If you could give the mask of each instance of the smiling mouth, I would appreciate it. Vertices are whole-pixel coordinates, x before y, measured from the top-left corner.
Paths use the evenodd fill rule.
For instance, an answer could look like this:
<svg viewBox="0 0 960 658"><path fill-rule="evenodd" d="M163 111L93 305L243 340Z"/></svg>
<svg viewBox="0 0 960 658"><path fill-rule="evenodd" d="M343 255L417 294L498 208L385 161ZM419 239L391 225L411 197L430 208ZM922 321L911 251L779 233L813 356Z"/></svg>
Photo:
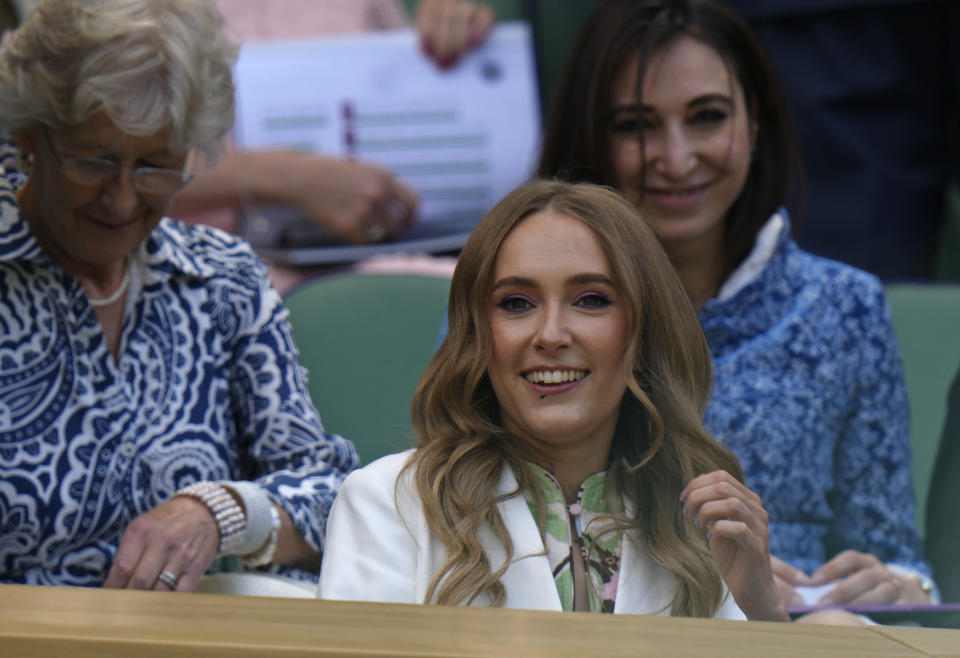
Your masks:
<svg viewBox="0 0 960 658"><path fill-rule="evenodd" d="M590 372L586 370L556 370L536 370L524 373L522 376L528 381L534 384L545 386L558 385L565 384L581 380Z"/></svg>
<svg viewBox="0 0 960 658"><path fill-rule="evenodd" d="M125 221L117 223L106 221L104 221L90 215L86 215L87 219L94 224L106 229L122 229L133 225L136 221L138 217L134 217Z"/></svg>
<svg viewBox="0 0 960 658"><path fill-rule="evenodd" d="M683 199L699 193L705 190L709 187L710 183L706 183L698 185L690 186L682 188L647 188L647 194L663 197L678 199Z"/></svg>

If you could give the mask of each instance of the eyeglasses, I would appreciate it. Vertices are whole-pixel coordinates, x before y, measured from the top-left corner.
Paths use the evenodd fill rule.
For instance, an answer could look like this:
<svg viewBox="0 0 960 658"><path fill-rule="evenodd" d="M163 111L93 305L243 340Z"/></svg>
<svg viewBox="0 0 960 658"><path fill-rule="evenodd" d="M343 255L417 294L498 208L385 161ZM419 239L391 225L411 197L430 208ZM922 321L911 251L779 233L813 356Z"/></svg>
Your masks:
<svg viewBox="0 0 960 658"><path fill-rule="evenodd" d="M111 160L96 157L80 156L61 157L54 146L47 127L43 126L42 130L48 145L55 159L61 166L65 177L75 183L83 185L101 185L116 178L123 171L130 171L133 188L146 195L168 197L173 195L188 183L194 177L183 170L146 166L134 168L127 168Z"/></svg>

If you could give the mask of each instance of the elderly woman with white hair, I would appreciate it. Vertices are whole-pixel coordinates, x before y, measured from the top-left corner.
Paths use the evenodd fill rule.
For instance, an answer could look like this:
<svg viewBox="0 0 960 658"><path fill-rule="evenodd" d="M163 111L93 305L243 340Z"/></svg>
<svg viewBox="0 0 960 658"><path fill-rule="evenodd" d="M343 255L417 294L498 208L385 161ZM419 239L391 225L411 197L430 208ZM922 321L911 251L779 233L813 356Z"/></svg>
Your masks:
<svg viewBox="0 0 960 658"><path fill-rule="evenodd" d="M14 192L6 175L0 180L0 582L192 590L217 555L237 555L250 566L318 567L328 509L341 480L358 463L354 448L346 439L326 434L308 395L286 314L262 264L247 244L213 228L183 225L164 216L171 199L188 182L191 153L212 150L233 123L232 45L223 37L220 15L204 0L42 0L0 53L0 128L14 137L25 182Z"/></svg>

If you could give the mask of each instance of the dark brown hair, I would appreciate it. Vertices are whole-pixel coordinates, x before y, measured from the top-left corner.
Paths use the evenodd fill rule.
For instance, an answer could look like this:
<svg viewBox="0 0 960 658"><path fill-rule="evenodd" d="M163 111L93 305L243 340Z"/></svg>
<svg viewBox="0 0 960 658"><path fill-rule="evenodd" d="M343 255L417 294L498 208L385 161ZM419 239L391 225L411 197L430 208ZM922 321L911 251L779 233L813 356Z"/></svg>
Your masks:
<svg viewBox="0 0 960 658"><path fill-rule="evenodd" d="M547 122L538 176L616 186L609 148L613 89L617 77L633 56L639 58L637 91L640 95L648 62L654 54L680 37L690 36L718 51L742 88L750 120L757 124L756 148L749 175L739 196L728 211L725 240L725 274L729 274L749 254L757 233L773 212L789 199L802 197L803 177L795 131L776 75L764 50L748 25L734 10L719 0L602 0L584 21L567 61ZM803 208L794 208L797 216Z"/></svg>

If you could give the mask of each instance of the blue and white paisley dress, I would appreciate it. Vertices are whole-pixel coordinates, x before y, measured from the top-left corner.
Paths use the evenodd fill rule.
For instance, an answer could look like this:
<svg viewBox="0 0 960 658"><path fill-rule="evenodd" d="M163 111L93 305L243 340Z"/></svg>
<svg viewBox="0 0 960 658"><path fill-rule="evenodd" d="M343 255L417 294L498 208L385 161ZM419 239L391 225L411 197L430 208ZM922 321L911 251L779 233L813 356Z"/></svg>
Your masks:
<svg viewBox="0 0 960 658"><path fill-rule="evenodd" d="M16 189L22 181L22 175L18 172L16 164L16 154L17 152L15 144L6 132L0 130L0 175L6 178L11 185Z"/></svg>
<svg viewBox="0 0 960 658"><path fill-rule="evenodd" d="M255 480L289 515L311 546L321 549L327 515L340 482L359 463L352 443L325 433L308 393L285 310L267 278L267 269L245 242L215 229L163 219L132 259L139 267L139 285L127 306L119 358L115 362L82 285L43 253L21 214L8 181L0 175L0 583L100 586L112 563L121 533L131 520L169 498L179 488L200 480Z"/></svg>
<svg viewBox="0 0 960 658"><path fill-rule="evenodd" d="M901 359L883 289L877 278L855 268L802 251L790 237L786 211L780 210L779 231L772 232L769 257L732 296L709 300L699 315L714 362L714 392L705 417L706 428L734 451L744 466L747 485L761 496L770 517L771 553L809 573L841 550L850 549L871 553L883 561L929 576L930 572L915 526L909 438L908 406Z"/></svg>

